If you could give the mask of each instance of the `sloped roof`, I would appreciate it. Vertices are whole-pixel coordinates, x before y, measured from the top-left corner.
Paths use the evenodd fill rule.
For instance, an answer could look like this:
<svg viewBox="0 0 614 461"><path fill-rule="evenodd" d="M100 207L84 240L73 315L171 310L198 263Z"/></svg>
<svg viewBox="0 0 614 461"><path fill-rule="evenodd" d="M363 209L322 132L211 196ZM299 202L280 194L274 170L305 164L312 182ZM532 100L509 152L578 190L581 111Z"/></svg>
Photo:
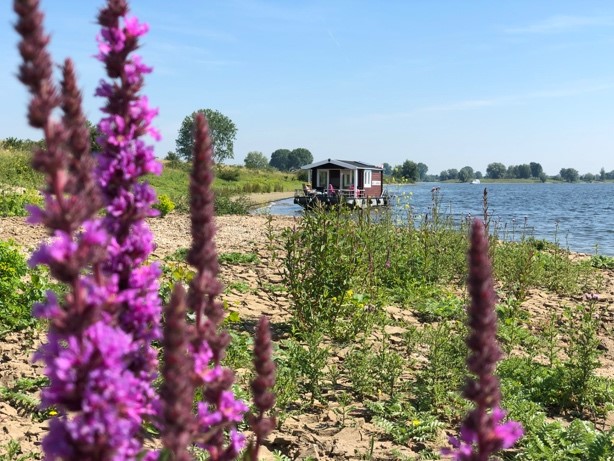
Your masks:
<svg viewBox="0 0 614 461"><path fill-rule="evenodd" d="M325 159L327 160L320 161L306 165L302 165L301 169L308 169L315 168L327 164L331 164L347 169L362 169L383 170L383 167L373 165L358 161L345 160L329 159Z"/></svg>

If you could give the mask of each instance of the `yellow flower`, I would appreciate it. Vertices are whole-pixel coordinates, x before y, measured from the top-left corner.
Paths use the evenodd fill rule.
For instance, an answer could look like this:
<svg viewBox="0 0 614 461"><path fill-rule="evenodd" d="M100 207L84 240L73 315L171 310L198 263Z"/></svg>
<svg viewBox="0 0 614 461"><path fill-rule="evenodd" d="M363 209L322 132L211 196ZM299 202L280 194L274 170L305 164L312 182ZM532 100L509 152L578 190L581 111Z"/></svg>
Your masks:
<svg viewBox="0 0 614 461"><path fill-rule="evenodd" d="M421 421L419 420L413 420L412 423L413 426L417 426L421 424Z"/></svg>
<svg viewBox="0 0 614 461"><path fill-rule="evenodd" d="M50 410L49 413L50 416L54 416L58 414L59 413L55 410Z"/></svg>

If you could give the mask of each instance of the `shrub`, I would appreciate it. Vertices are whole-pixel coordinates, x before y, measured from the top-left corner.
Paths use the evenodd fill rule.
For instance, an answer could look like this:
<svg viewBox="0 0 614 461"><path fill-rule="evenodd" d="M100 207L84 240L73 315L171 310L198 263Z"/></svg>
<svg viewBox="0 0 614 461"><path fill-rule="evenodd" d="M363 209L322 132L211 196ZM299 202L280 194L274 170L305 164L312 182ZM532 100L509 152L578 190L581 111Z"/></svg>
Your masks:
<svg viewBox="0 0 614 461"><path fill-rule="evenodd" d="M32 158L32 153L25 151L10 151L6 152L0 152L0 184L29 188L39 188L43 183L43 176L32 168L31 164Z"/></svg>
<svg viewBox="0 0 614 461"><path fill-rule="evenodd" d="M24 256L13 242L0 241L0 336L7 332L19 330L36 324L37 320L33 317L30 309L33 303L41 301L45 297L45 292L49 287L48 277L42 269L29 269Z"/></svg>
<svg viewBox="0 0 614 461"><path fill-rule="evenodd" d="M164 194L158 195L158 202L153 205L152 207L160 212L160 216L163 217L175 209L175 204L168 195Z"/></svg>
<svg viewBox="0 0 614 461"><path fill-rule="evenodd" d="M240 171L238 168L226 167L219 167L217 171L217 178L227 181L238 181L240 178Z"/></svg>
<svg viewBox="0 0 614 461"><path fill-rule="evenodd" d="M37 192L29 190L21 192L2 191L0 194L0 217L23 216L27 215L26 205L42 205L42 197Z"/></svg>

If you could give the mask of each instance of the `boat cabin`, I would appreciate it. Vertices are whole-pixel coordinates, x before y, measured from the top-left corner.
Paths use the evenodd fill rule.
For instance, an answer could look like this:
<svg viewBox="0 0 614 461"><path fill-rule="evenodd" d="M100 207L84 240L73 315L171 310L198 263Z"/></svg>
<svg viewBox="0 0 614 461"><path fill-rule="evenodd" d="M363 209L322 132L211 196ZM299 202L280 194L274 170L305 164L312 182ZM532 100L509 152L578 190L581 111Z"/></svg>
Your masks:
<svg viewBox="0 0 614 461"><path fill-rule="evenodd" d="M314 206L318 203L326 205L344 204L354 207L388 205L388 198L383 189L383 167L372 165L357 161L329 159L302 166L301 169L307 170L309 184L305 185L302 191L296 191L294 202L307 208Z"/></svg>
<svg viewBox="0 0 614 461"><path fill-rule="evenodd" d="M380 197L383 193L383 168L378 166L368 164L356 161L327 159L325 160L302 166L302 169L308 171L309 181L313 189L320 191L334 190L347 197Z"/></svg>

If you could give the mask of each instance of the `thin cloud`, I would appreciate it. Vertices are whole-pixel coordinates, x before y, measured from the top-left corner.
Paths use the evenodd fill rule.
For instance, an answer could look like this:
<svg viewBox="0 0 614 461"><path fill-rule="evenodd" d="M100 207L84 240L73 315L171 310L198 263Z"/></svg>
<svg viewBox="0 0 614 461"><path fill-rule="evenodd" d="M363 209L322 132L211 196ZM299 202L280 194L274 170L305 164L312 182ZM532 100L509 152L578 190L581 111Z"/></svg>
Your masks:
<svg viewBox="0 0 614 461"><path fill-rule="evenodd" d="M336 45L339 48L341 48L341 46L339 42L336 38L334 34L333 34L331 30L327 30L328 34L331 39Z"/></svg>
<svg viewBox="0 0 614 461"><path fill-rule="evenodd" d="M156 29L160 31L172 33L174 35L184 35L199 38L209 39L214 41L231 43L239 41L234 35L224 32L215 31L201 27L187 27L184 25L165 25L164 24L156 26Z"/></svg>
<svg viewBox="0 0 614 461"><path fill-rule="evenodd" d="M525 104L535 100L564 98L605 91L614 89L614 81L604 82L580 81L549 89L540 90L524 93L487 98L455 101L449 103L423 106L408 111L384 113L372 113L357 117L350 117L350 121L370 120L375 121L403 119L418 116L422 114L429 113L461 112L488 108L501 107Z"/></svg>
<svg viewBox="0 0 614 461"><path fill-rule="evenodd" d="M502 101L507 98L495 98L493 99L480 99L460 101L442 105L437 105L424 107L418 110L420 112L439 112L460 111L478 108L495 106L496 105L500 105Z"/></svg>
<svg viewBox="0 0 614 461"><path fill-rule="evenodd" d="M477 109L486 107L505 106L525 103L533 100L546 99L557 99L604 91L614 88L614 82L603 82L581 81L547 89L534 91L520 94L508 95L486 99L477 99L454 102L449 104L429 106L418 109L417 112L440 112L461 111Z"/></svg>
<svg viewBox="0 0 614 461"><path fill-rule="evenodd" d="M614 18L610 17L596 16L576 16L558 15L524 26L507 28L505 31L510 34L551 34L562 33L590 27L609 27L614 26Z"/></svg>

